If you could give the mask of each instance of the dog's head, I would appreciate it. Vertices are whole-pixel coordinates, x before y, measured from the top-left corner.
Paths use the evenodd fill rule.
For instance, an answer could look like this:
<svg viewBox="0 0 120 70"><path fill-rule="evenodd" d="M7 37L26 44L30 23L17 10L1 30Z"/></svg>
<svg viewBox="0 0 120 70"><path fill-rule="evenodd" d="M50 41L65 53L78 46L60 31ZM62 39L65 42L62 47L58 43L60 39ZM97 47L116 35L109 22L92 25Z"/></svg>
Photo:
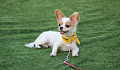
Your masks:
<svg viewBox="0 0 120 70"><path fill-rule="evenodd" d="M74 12L69 18L65 17L63 13L61 12L63 11L58 10L57 8L55 11L56 19L57 19L60 32L60 34L66 34L72 31L76 30L77 24L80 18L79 17L79 13L78 12Z"/></svg>

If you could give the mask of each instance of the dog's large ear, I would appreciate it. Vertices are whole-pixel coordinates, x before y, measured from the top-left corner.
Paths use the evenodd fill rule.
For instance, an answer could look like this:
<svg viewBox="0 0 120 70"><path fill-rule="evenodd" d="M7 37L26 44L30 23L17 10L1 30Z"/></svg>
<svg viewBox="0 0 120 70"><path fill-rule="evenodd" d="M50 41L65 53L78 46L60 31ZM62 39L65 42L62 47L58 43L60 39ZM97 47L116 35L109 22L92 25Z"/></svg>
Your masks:
<svg viewBox="0 0 120 70"><path fill-rule="evenodd" d="M77 24L80 19L79 17L79 13L78 12L74 12L70 17L70 22L71 20L72 24Z"/></svg>
<svg viewBox="0 0 120 70"><path fill-rule="evenodd" d="M56 18L58 22L64 17L64 14L62 13L63 12L57 9L55 11Z"/></svg>

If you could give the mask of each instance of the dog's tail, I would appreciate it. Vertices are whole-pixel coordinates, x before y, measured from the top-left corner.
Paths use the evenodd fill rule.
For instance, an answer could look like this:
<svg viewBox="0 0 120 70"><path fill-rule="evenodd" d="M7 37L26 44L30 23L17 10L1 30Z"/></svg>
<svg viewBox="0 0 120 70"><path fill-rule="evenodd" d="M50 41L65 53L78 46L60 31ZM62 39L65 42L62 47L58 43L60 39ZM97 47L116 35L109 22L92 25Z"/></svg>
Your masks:
<svg viewBox="0 0 120 70"><path fill-rule="evenodd" d="M33 41L32 43L26 44L25 45L26 47L33 48L35 44Z"/></svg>

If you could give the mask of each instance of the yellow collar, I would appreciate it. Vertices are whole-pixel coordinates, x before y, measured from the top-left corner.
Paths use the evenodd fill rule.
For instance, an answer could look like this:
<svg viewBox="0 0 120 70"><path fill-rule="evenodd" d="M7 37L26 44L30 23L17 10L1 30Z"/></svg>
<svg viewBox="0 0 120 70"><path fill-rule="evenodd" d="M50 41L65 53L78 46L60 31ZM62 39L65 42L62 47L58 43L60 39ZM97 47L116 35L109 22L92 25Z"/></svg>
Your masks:
<svg viewBox="0 0 120 70"><path fill-rule="evenodd" d="M62 36L62 40L66 43L72 43L76 38L76 42L80 45L80 42L76 35L76 31L73 35L72 39L71 41L71 37L67 37L63 35Z"/></svg>

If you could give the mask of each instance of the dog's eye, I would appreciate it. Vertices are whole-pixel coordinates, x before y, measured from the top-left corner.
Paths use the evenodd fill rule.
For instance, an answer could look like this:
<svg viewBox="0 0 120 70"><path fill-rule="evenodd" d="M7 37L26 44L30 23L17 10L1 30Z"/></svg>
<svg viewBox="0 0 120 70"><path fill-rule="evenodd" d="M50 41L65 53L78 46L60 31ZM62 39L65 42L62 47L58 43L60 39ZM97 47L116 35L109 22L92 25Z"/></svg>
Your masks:
<svg viewBox="0 0 120 70"><path fill-rule="evenodd" d="M68 28L71 26L69 25L64 25Z"/></svg>
<svg viewBox="0 0 120 70"><path fill-rule="evenodd" d="M60 22L59 25L60 26L61 26Z"/></svg>

